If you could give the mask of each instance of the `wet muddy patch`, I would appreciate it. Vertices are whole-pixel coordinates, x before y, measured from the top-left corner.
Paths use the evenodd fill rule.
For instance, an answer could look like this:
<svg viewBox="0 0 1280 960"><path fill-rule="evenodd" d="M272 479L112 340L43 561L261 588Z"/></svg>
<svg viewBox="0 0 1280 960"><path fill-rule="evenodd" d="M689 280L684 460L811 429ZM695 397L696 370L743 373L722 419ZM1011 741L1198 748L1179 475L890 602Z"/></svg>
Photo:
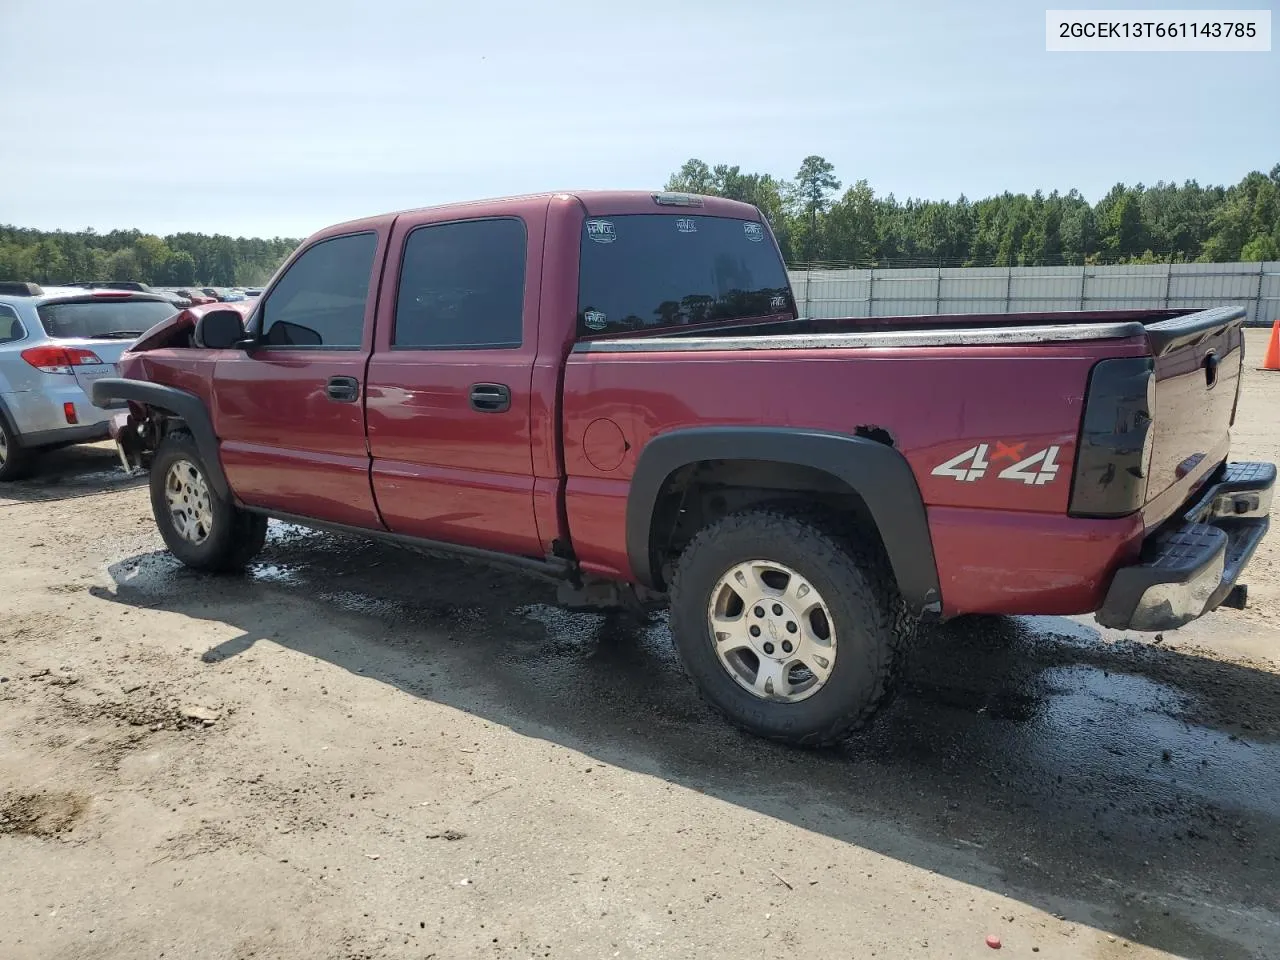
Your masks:
<svg viewBox="0 0 1280 960"><path fill-rule="evenodd" d="M6 793L0 801L0 834L15 834L39 837L50 837L69 832L82 820L89 808L89 799L85 794L63 791L31 793Z"/></svg>

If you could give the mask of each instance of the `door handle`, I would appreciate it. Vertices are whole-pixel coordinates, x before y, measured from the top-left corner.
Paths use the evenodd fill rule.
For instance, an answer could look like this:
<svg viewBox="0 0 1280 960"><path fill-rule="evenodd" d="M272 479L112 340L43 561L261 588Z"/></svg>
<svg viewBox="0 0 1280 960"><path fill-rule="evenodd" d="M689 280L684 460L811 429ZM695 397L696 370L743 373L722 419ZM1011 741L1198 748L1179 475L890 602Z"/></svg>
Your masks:
<svg viewBox="0 0 1280 960"><path fill-rule="evenodd" d="M355 402L359 396L359 381L353 377L339 376L329 378L326 387L326 394L328 398L336 402Z"/></svg>
<svg viewBox="0 0 1280 960"><path fill-rule="evenodd" d="M479 412L500 413L508 411L511 406L511 395L510 388L505 384L480 383L472 385L470 393L470 404L473 409Z"/></svg>

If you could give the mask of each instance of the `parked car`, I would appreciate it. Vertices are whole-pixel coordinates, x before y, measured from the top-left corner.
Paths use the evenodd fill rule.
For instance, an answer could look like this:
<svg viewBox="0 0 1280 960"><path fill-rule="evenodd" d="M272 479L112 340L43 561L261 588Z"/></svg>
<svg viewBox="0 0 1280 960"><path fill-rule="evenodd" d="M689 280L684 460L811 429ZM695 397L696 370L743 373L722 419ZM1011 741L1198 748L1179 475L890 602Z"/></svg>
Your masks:
<svg viewBox="0 0 1280 960"><path fill-rule="evenodd" d="M193 304L191 299L180 295L172 291L154 288L144 283L136 281L74 281L63 286L79 287L87 289L110 289L149 293L157 295L167 300L180 310Z"/></svg>
<svg viewBox="0 0 1280 960"><path fill-rule="evenodd" d="M179 288L176 292L181 296L191 301L191 305L201 305L218 302L217 298L206 294L201 288Z"/></svg>
<svg viewBox="0 0 1280 960"><path fill-rule="evenodd" d="M677 194L584 191L393 213L327 228L301 245L256 304L193 308L156 327L123 356L120 375L94 384L98 403L130 403L115 425L126 445L150 451L154 515L167 546L184 564L208 572L241 568L263 547L268 516L517 566L557 580L568 606L662 597L670 603L670 629L683 663L714 708L753 734L798 744L830 743L867 721L886 697L917 621L968 614L1087 614L1130 631L1170 630L1219 607L1244 605L1240 575L1267 528L1275 465L1226 461L1241 379L1243 310L1231 309L801 320L768 222L749 204Z"/></svg>
<svg viewBox="0 0 1280 960"><path fill-rule="evenodd" d="M256 288L245 288L244 293L247 298L256 298L262 295L263 289L254 287Z"/></svg>
<svg viewBox="0 0 1280 960"><path fill-rule="evenodd" d="M0 481L16 480L27 472L41 451L74 443L107 439L110 414L92 404L86 392L95 379L116 374L115 364L125 349L143 331L178 312L170 302L153 293L79 287L41 287L32 283L0 282Z"/></svg>

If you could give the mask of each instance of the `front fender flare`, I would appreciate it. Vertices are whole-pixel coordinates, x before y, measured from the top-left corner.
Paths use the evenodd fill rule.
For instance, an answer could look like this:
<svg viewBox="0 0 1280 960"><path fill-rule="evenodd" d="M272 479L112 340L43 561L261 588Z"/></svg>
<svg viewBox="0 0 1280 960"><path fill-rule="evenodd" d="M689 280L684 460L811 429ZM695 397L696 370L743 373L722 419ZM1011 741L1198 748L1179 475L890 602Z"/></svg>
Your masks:
<svg viewBox="0 0 1280 960"><path fill-rule="evenodd" d="M655 437L641 451L631 483L626 516L627 553L634 578L646 587L657 588L659 581L650 547L652 522L659 497L668 478L679 468L702 461L745 460L778 462L820 470L842 481L863 499L880 534L901 593L910 610L918 616L941 614L940 588L926 510L910 465L897 449L871 439L815 430L762 427L708 427L677 430Z"/></svg>
<svg viewBox="0 0 1280 960"><path fill-rule="evenodd" d="M193 437L205 466L210 484L217 495L225 500L235 501L220 461L218 439L214 430L210 414L201 398L190 392L167 386L144 381L120 378L101 378L92 384L92 402L101 408L113 401L128 401L164 410L182 419Z"/></svg>

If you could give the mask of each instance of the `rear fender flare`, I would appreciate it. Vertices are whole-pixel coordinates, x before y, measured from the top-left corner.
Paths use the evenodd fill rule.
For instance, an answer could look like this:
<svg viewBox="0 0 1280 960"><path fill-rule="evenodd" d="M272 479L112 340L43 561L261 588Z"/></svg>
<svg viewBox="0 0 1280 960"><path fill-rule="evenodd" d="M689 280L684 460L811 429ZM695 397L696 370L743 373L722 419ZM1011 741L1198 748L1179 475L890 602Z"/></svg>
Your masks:
<svg viewBox="0 0 1280 960"><path fill-rule="evenodd" d="M92 399L95 405L101 407L113 401L129 401L163 410L183 420L194 439L208 474L208 479L216 494L223 499L236 502L224 473L219 454L219 444L209 412L201 398L192 393L172 387L137 380L118 378L103 378L93 382Z"/></svg>
<svg viewBox="0 0 1280 960"><path fill-rule="evenodd" d="M820 470L838 479L862 497L881 536L900 591L910 610L917 615L938 615L941 611L940 587L926 511L912 468L899 450L871 439L821 431L785 428L713 427L678 430L655 437L641 451L631 483L626 516L627 554L634 578L645 587L659 587L650 547L653 518L663 487L674 472L697 461L748 460L778 462Z"/></svg>

